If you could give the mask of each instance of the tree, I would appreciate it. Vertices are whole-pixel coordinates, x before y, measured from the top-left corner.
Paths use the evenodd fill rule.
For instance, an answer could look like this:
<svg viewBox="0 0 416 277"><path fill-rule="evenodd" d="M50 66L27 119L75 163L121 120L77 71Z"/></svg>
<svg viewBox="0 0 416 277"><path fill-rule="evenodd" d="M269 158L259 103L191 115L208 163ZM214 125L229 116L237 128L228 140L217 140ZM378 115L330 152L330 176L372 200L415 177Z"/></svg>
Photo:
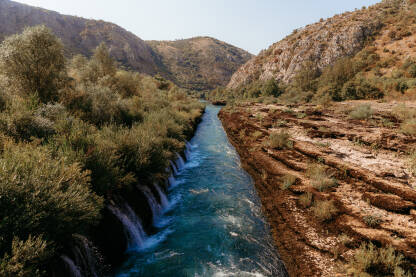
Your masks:
<svg viewBox="0 0 416 277"><path fill-rule="evenodd" d="M14 35L6 38L0 46L0 70L10 82L11 86L30 94L37 94L42 102L56 101L58 98L58 91L62 82L65 78L65 59L62 44L58 38L53 35L49 29L44 26L29 27L25 29L22 34Z"/></svg>
<svg viewBox="0 0 416 277"><path fill-rule="evenodd" d="M265 96L272 96L276 97L280 96L283 92L283 91L279 86L278 82L274 79L273 78L269 80L263 85L263 90L262 94Z"/></svg>

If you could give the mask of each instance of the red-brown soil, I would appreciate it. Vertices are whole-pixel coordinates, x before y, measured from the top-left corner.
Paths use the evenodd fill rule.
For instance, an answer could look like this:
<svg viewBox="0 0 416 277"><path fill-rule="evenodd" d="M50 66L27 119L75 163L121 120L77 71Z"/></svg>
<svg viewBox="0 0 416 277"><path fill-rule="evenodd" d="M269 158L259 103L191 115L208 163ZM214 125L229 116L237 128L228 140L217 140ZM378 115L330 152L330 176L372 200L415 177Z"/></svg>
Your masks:
<svg viewBox="0 0 416 277"><path fill-rule="evenodd" d="M348 117L348 110L357 103L350 102L336 104L327 109L311 105L299 106L292 106L257 104L241 104L223 109L219 115L230 140L240 154L243 166L253 178L273 233L274 240L291 276L346 276L344 266L363 241L370 241L380 246L392 246L404 255L407 261L406 267L414 269L416 262L416 179L409 168L409 154L416 144L416 137L402 134L398 131L400 123L391 112L395 104L381 103L371 103L375 112L370 120L353 120ZM300 205L299 197L307 192L311 192L314 200L333 200L339 212L331 220L323 222L318 220L311 209ZM337 180L337 186L321 192L312 186L307 170L312 164L319 164L326 167L326 173ZM267 143L270 133L284 130L290 134L293 146L282 150L272 149ZM296 183L285 190L281 188L283 177L288 174L297 177ZM367 226L365 217L372 216L380 219L381 223L375 227ZM388 119L390 123L386 128L382 123ZM342 241L346 237L350 238L348 242Z"/></svg>

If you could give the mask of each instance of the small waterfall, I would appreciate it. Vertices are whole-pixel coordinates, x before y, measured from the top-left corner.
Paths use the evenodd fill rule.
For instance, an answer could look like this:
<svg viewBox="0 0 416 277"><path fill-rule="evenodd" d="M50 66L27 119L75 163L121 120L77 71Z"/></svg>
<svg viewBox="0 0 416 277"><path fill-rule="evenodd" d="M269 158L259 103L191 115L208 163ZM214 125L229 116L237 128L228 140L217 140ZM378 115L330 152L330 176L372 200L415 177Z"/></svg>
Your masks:
<svg viewBox="0 0 416 277"><path fill-rule="evenodd" d="M185 161L183 160L182 156L177 153L176 154L177 158L176 163L178 170L179 170L183 169L185 165Z"/></svg>
<svg viewBox="0 0 416 277"><path fill-rule="evenodd" d="M147 187L139 187L139 188L145 195L150 206L152 211L153 223L155 224L160 216L162 211L162 208L155 198L153 194L149 188Z"/></svg>
<svg viewBox="0 0 416 277"><path fill-rule="evenodd" d="M187 161L189 161L191 157L191 149L192 147L190 143L188 142L186 142L186 148L184 152L185 156Z"/></svg>
<svg viewBox="0 0 416 277"><path fill-rule="evenodd" d="M123 225L125 234L127 239L129 249L135 248L143 246L144 240L146 239L146 235L144 231L140 220L131 208L127 203L123 202L123 207L124 213L118 208L109 204L108 208L120 221Z"/></svg>
<svg viewBox="0 0 416 277"><path fill-rule="evenodd" d="M97 277L101 275L96 272L100 269L99 263L101 262L97 259L101 257L90 241L86 238L80 235L75 235L74 237L75 241L75 245L72 250L75 258L75 262L82 270L87 276L92 277Z"/></svg>
<svg viewBox="0 0 416 277"><path fill-rule="evenodd" d="M165 193L163 192L158 183L155 183L154 185L156 189L159 194L161 201L162 208L165 209L169 206L169 202Z"/></svg>
<svg viewBox="0 0 416 277"><path fill-rule="evenodd" d="M65 264L68 270L68 271L71 275L71 277L83 277L83 275L81 273L79 268L75 265L74 261L67 256L66 255L62 255L61 258Z"/></svg>
<svg viewBox="0 0 416 277"><path fill-rule="evenodd" d="M178 175L178 169L177 169L175 164L171 161L170 160L170 164L172 168L174 175Z"/></svg>
<svg viewBox="0 0 416 277"><path fill-rule="evenodd" d="M169 187L174 187L176 184L176 180L174 176L172 174L169 178L168 176L168 181Z"/></svg>

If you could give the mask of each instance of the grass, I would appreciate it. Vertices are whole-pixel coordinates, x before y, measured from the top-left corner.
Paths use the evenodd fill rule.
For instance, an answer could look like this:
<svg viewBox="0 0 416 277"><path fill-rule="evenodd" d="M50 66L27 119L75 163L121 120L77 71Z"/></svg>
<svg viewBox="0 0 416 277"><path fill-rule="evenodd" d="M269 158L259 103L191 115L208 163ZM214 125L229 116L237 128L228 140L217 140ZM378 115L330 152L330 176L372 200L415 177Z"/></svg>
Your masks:
<svg viewBox="0 0 416 277"><path fill-rule="evenodd" d="M329 175L327 172L327 170L326 166L319 164L310 164L307 169L306 175L310 178L311 184L314 188L321 192L333 187L337 185L337 180Z"/></svg>
<svg viewBox="0 0 416 277"><path fill-rule="evenodd" d="M378 215L367 215L363 217L363 219L367 226L372 227L370 228L375 228L379 226L382 222L382 220L380 216Z"/></svg>
<svg viewBox="0 0 416 277"><path fill-rule="evenodd" d="M366 120L372 117L373 112L370 104L363 104L356 107L350 112L349 116L351 119L362 120Z"/></svg>
<svg viewBox="0 0 416 277"><path fill-rule="evenodd" d="M321 221L328 221L332 219L338 212L338 210L332 200L317 200L319 201L315 201L314 206L313 204L312 210L315 216Z"/></svg>
<svg viewBox="0 0 416 277"><path fill-rule="evenodd" d="M262 132L258 131L256 131L252 133L251 136L256 140L262 136Z"/></svg>
<svg viewBox="0 0 416 277"><path fill-rule="evenodd" d="M416 119L407 119L401 124L400 129L400 130L403 134L408 135L412 135L410 136L416 135Z"/></svg>
<svg viewBox="0 0 416 277"><path fill-rule="evenodd" d="M402 254L398 254L391 246L382 248L379 248L371 243L362 243L360 247L349 261L347 265L347 273L353 276L384 276L407 277L412 276L410 272L406 273L401 266L404 262L404 258Z"/></svg>
<svg viewBox="0 0 416 277"><path fill-rule="evenodd" d="M270 135L269 140L269 145L271 148L280 149L280 150L284 149L291 148L293 147L293 143L290 139L290 134L285 131L280 131L282 132L274 132Z"/></svg>
<svg viewBox="0 0 416 277"><path fill-rule="evenodd" d="M299 197L299 203L302 207L307 208L308 208L312 205L313 201L313 194L311 192L307 192L303 194Z"/></svg>
<svg viewBox="0 0 416 277"><path fill-rule="evenodd" d="M297 177L294 176L289 174L286 174L283 178L283 183L281 185L281 189L284 190L288 189L289 188L296 183Z"/></svg>

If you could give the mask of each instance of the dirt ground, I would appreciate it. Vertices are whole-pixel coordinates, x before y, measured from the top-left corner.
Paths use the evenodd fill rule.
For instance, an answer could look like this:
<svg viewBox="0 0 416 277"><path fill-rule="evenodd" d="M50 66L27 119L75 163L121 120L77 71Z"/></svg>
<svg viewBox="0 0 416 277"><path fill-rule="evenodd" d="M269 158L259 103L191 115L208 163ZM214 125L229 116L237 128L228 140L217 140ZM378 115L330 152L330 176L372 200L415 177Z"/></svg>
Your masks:
<svg viewBox="0 0 416 277"><path fill-rule="evenodd" d="M346 276L345 265L363 241L370 241L379 246L392 246L404 255L407 261L404 267L416 269L416 179L412 172L409 156L416 144L416 136L405 135L399 132L401 122L392 112L398 103L383 103L371 102L373 113L369 119L359 120L350 118L349 113L354 107L364 103L356 102L343 102L325 108L312 105L292 106L257 104L241 104L223 109L219 115L230 140L240 154L243 166L253 177L273 234L274 240L291 276ZM299 200L309 192L314 201L332 200L338 211L332 219L324 221L318 220L311 207L307 207ZM322 191L314 187L308 170L315 165L323 167L328 177L336 181L336 185ZM268 146L269 134L283 130L290 135L290 146L280 150ZM296 181L287 189L281 188L284 178L289 175L295 177ZM405 103L408 110L416 107L416 103ZM368 223L368 218L377 219L377 224L373 225Z"/></svg>

